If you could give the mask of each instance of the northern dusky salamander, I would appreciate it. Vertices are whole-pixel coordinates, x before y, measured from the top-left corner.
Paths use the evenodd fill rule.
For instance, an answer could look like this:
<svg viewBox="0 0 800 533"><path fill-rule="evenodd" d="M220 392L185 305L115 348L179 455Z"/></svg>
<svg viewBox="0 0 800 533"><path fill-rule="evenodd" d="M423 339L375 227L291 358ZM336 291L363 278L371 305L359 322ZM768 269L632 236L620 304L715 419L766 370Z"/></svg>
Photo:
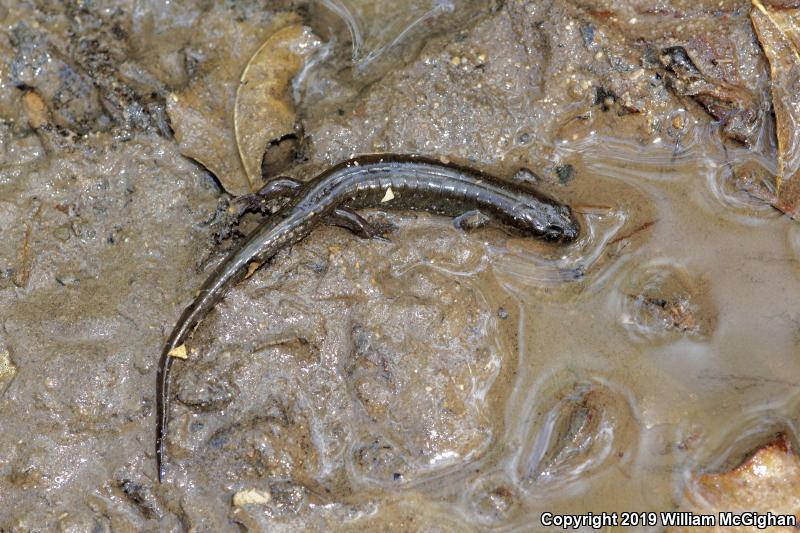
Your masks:
<svg viewBox="0 0 800 533"><path fill-rule="evenodd" d="M213 272L199 290L195 299L183 312L164 346L158 368L156 400L157 410L156 457L159 481L163 478L165 467L165 443L168 427L170 384L170 370L175 358L170 352L184 343L197 324L205 317L231 286L243 279L285 247L295 244L310 234L320 224L332 224L344 227L363 237L378 237L380 232L353 210L361 208L376 207L403 210L420 210L443 216L457 216L470 211L479 210L520 233L550 240L567 242L577 238L579 227L569 208L533 190L472 169L415 156L373 155L342 162L304 184L289 178L278 178L267 183L257 195L260 201L290 198L287 204L267 219L235 250Z"/></svg>

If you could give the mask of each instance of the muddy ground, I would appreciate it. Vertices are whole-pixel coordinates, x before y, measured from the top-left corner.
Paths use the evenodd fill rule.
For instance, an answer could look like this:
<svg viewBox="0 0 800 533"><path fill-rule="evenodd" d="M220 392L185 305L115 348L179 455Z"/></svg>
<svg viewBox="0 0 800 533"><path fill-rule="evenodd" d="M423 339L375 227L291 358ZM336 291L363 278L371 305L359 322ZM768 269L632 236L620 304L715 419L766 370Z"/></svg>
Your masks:
<svg viewBox="0 0 800 533"><path fill-rule="evenodd" d="M700 471L723 455L733 462L780 430L796 440L797 314L795 310L800 239L794 222L741 190L739 177L760 180L775 173L775 146L767 61L750 24L750 2L550 2L458 3L452 24L431 25L423 47L400 42L367 71L354 72L345 24L301 2L152 2L141 0L59 3L8 1L0 10L0 531L275 530L279 529L396 530L535 529L541 510L668 510L684 505L685 472ZM165 337L206 276L254 223L251 218L232 230L225 179L181 152L167 100L206 77L208 65L269 37L264 28L289 11L335 49L297 91L297 131L288 150L266 174L286 173L304 179L352 155L377 152L429 154L509 177L523 167L537 187L576 207L585 232L569 248L513 237L494 226L465 233L439 217L375 211L368 215L395 226L387 241L364 241L339 228L323 227L236 287L194 333L187 361L176 362L167 478L159 485L154 463L155 371Z"/></svg>

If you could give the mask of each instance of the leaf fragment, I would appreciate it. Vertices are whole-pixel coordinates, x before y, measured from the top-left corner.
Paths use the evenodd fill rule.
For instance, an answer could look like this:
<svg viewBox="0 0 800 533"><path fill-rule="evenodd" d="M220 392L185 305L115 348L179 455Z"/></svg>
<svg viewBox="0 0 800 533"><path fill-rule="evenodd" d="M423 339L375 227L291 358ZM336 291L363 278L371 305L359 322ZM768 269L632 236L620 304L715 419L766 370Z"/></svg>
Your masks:
<svg viewBox="0 0 800 533"><path fill-rule="evenodd" d="M206 46L208 58L197 67L197 73L187 87L170 95L167 99L167 112L182 154L199 162L215 174L226 191L235 195L251 193L251 185L240 160L234 129L234 113L238 81L248 61L268 36L288 25L296 24L300 18L297 14L287 12L276 15L266 26L247 20L239 21L227 20L207 29L209 36Z"/></svg>
<svg viewBox="0 0 800 533"><path fill-rule="evenodd" d="M302 68L307 57L321 45L321 41L306 27L296 24L277 31L266 40L250 59L242 74L237 90L234 119L236 140L243 167L252 190L257 190L260 184L262 160L269 145L295 132L296 115L291 90L292 81Z"/></svg>
<svg viewBox="0 0 800 533"><path fill-rule="evenodd" d="M752 456L737 467L727 472L698 474L694 476L685 496L686 503L681 510L685 511L689 510L697 514L711 514L718 517L720 512L756 512L761 514L772 513L776 515L794 515L800 524L800 458L791 448L790 442L784 435L780 435L770 443L757 450ZM699 531L749 531L753 529L746 527L736 528L680 527L667 529L668 533ZM769 527L769 531L790 533L797 530L792 527Z"/></svg>
<svg viewBox="0 0 800 533"><path fill-rule="evenodd" d="M750 16L756 35L769 62L770 68L772 103L775 117L778 152L778 170L775 179L775 190L763 195L776 207L796 219L800 219L800 129L798 125L800 121L800 8L786 8L766 7L758 0L753 0Z"/></svg>
<svg viewBox="0 0 800 533"><path fill-rule="evenodd" d="M181 344L168 352L168 356L184 360L188 359L187 349L185 344Z"/></svg>

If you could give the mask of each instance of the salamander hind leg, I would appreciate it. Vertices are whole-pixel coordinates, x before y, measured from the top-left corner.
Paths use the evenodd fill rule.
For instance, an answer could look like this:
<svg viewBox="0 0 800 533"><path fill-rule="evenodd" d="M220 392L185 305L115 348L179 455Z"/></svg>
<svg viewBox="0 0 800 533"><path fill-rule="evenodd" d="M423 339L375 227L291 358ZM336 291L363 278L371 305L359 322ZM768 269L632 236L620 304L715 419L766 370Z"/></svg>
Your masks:
<svg viewBox="0 0 800 533"><path fill-rule="evenodd" d="M286 177L280 177L269 181L257 192L244 195L235 198L231 204L232 216L236 223L246 213L250 213L259 212L263 214L269 214L269 201L285 198L291 198L301 189L302 183L292 178Z"/></svg>
<svg viewBox="0 0 800 533"><path fill-rule="evenodd" d="M337 208L327 219L327 223L348 229L356 235L362 238L374 238L388 242L390 240L384 236L395 228L388 224L375 224L371 223L355 212L344 208Z"/></svg>

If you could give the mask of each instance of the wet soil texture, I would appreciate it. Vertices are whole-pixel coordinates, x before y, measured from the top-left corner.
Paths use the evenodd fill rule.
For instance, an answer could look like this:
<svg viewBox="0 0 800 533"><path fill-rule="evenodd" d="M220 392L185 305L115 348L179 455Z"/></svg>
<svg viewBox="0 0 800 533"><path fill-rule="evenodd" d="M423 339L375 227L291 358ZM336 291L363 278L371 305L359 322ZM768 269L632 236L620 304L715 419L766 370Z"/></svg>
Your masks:
<svg viewBox="0 0 800 533"><path fill-rule="evenodd" d="M753 26L749 1L619 2L614 0L415 3L408 21L369 2L99 0L63 3L7 0L0 13L0 531L148 531L399 530L404 531L539 530L539 512L686 510L720 473L733 470L760 446L779 441L778 450L797 449L800 365L800 226L779 208L775 178L791 163L782 132L793 110L773 111L776 47L766 56ZM235 287L197 329L174 368L167 477L159 484L155 467L155 373L160 349L179 315L211 271L258 221L255 215L232 227L231 197L249 186L263 146L262 175L309 179L332 164L368 152L420 153L525 181L573 206L582 223L581 238L567 246L514 237L493 224L464 232L444 217L373 210L363 215L394 228L386 240L362 240L340 228L322 227ZM268 136L235 111L242 70L270 37L301 58L268 96L285 114ZM262 53L246 80L268 79L270 55ZM246 126L246 166L235 148ZM797 514L795 498L770 500ZM293 26L298 42L274 38Z"/></svg>

